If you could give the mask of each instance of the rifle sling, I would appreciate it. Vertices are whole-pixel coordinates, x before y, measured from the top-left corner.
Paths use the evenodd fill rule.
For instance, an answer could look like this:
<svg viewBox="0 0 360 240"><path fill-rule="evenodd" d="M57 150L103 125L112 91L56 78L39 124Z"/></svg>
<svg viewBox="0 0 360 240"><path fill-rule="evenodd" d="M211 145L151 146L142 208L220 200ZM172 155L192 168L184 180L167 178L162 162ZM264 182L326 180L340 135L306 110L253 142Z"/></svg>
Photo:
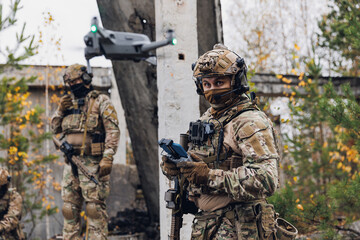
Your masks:
<svg viewBox="0 0 360 240"><path fill-rule="evenodd" d="M215 162L217 159L217 155L212 155L214 156L210 156L203 159L203 161L207 164L209 164ZM219 155L219 160L225 160L225 157L228 155L225 153L223 153Z"/></svg>
<svg viewBox="0 0 360 240"><path fill-rule="evenodd" d="M87 122L89 118L89 116L95 102L95 99L91 97L89 101L91 101L90 106L87 112L85 123L85 127L84 132L83 139L82 143L80 156L82 157L84 155L85 145L86 138L87 132L87 128L88 126Z"/></svg>

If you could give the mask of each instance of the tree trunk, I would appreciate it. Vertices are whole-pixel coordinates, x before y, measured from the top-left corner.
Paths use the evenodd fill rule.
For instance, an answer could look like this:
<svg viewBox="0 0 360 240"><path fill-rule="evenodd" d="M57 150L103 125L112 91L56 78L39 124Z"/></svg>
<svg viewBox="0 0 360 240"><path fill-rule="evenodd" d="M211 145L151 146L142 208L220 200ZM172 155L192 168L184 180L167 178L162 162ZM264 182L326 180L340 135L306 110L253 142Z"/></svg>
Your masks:
<svg viewBox="0 0 360 240"><path fill-rule="evenodd" d="M222 24L221 17L221 7L220 0L207 1L203 1L197 0L197 21L198 43L198 52L199 56L212 49L216 43L224 43L223 38ZM202 115L210 106L203 96L200 96L200 114Z"/></svg>
<svg viewBox="0 0 360 240"><path fill-rule="evenodd" d="M157 104L157 95L156 68L145 62L136 63L131 61L113 61L112 63L121 100L125 113L126 122L128 128L135 160L138 170L143 191L149 214L151 218L152 222L159 222L159 201L158 194L159 190L158 175L158 158L157 131L158 127ZM132 32L145 34L152 40L154 40L155 32L155 12L153 0L97 0L99 10L103 25L107 29L118 31Z"/></svg>

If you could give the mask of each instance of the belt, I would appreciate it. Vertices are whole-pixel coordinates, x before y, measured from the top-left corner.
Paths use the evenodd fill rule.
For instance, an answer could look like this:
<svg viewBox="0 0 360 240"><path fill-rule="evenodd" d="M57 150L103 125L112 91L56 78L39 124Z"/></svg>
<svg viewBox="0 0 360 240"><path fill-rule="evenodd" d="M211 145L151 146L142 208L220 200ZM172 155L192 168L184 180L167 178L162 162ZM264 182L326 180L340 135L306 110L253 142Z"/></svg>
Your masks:
<svg viewBox="0 0 360 240"><path fill-rule="evenodd" d="M237 202L231 203L228 205L224 207L211 212L207 212L201 211L196 215L196 219L203 220L220 217L220 218L225 217L229 219L233 224L236 218L238 218L237 214L240 210L242 208L247 207L254 206L258 203L265 202L267 201L264 199L259 199L261 200L257 200L246 202ZM254 213L254 218L255 216L255 211Z"/></svg>

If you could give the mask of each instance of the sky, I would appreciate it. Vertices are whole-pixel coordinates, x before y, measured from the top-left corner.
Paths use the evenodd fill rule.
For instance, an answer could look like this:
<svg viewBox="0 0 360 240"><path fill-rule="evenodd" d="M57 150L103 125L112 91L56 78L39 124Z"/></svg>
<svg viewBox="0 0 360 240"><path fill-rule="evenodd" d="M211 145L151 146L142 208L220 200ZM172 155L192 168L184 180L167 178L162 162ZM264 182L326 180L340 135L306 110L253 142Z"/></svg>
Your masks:
<svg viewBox="0 0 360 240"><path fill-rule="evenodd" d="M24 7L18 13L19 22L15 28L10 28L4 31L0 32L0 49L4 51L5 46L13 46L15 39L15 32L20 30L25 19L26 22L26 34L36 34L36 41L40 41L40 31L42 36L39 44L43 45L39 49L39 54L31 58L27 63L39 65L70 65L74 63L85 64L84 51L85 45L82 38L90 31L90 20L95 16L98 18L101 26L101 21L98 10L97 5L95 0L27 0L22 0L20 4ZM111 61L107 60L103 57L96 57L91 60L91 66L102 66L107 67L111 66ZM4 13L8 12L8 8L10 0L0 0L4 7ZM0 63L4 63L4 58L0 56ZM49 24L50 15L52 19ZM56 42L59 40L58 45Z"/></svg>
<svg viewBox="0 0 360 240"><path fill-rule="evenodd" d="M12 46L15 41L15 33L20 30L25 19L26 23L26 33L36 35L36 41L40 44L39 53L24 63L40 65L70 65L74 63L85 64L83 38L90 29L90 22L92 17L96 16L101 24L101 20L99 16L96 0L22 0L20 4L24 7L18 12L18 17L19 21L16 27L0 32L0 51L4 51L5 46ZM274 10L278 9L276 4L278 1L271 0L266 2L270 7L262 10L257 7L257 4L264 3L260 0L221 0L222 7L223 27L225 44L246 58L247 64L251 63L251 58L248 44L243 40L243 36L248 36L250 31L255 25L259 23L258 19L270 14L278 14ZM287 46L289 49L293 48L294 43L297 43L305 54L308 38L299 38L302 36L301 27L295 28L301 18L297 0L280 1L289 5L283 7L288 10L283 12L284 15L282 20L289 36ZM313 28L317 26L316 19L320 16L325 4L327 0L317 0L315 4L311 3L308 10L309 16L307 16L309 32L314 32ZM280 72L283 67L284 59L280 57L283 46L277 46L268 61L277 65L280 69L272 68ZM101 57L96 57L91 60L91 66L96 66L111 67L111 61ZM277 29L269 29L271 36L280 37ZM11 0L0 0L4 5L4 11L8 10L8 6ZM298 29L298 34L289 33L293 29ZM4 58L0 55L0 63L4 62ZM287 16L286 13L294 16ZM51 20L49 24L49 17Z"/></svg>

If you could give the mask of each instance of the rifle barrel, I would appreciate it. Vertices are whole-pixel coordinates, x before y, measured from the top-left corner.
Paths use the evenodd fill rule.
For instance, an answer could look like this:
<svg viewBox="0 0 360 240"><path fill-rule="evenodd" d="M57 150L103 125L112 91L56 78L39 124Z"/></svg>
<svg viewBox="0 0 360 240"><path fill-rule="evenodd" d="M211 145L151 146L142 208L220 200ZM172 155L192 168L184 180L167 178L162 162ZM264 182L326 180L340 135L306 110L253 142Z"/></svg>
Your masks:
<svg viewBox="0 0 360 240"><path fill-rule="evenodd" d="M72 161L85 176L92 181L97 185L99 184L95 177L83 164L78 157L74 156L72 156Z"/></svg>
<svg viewBox="0 0 360 240"><path fill-rule="evenodd" d="M61 145L61 143L59 139L58 139L54 136L52 136L53 141L57 149L59 149Z"/></svg>
<svg viewBox="0 0 360 240"><path fill-rule="evenodd" d="M174 214L174 209L173 212L171 225L171 229L170 238L172 240L180 240L180 230L182 226L182 216L183 215L179 216L176 214Z"/></svg>
<svg viewBox="0 0 360 240"><path fill-rule="evenodd" d="M97 186L99 183L95 177L83 164L78 157L74 156L71 154L69 155L64 152L70 163L71 163L72 169L74 176L76 176L78 175L77 170L78 169L89 179L95 183ZM57 139L54 135L52 138L55 145L58 149L62 146L62 144L59 139ZM72 146L66 142L64 143L67 143L72 149ZM65 151L67 150L63 149L61 149Z"/></svg>

